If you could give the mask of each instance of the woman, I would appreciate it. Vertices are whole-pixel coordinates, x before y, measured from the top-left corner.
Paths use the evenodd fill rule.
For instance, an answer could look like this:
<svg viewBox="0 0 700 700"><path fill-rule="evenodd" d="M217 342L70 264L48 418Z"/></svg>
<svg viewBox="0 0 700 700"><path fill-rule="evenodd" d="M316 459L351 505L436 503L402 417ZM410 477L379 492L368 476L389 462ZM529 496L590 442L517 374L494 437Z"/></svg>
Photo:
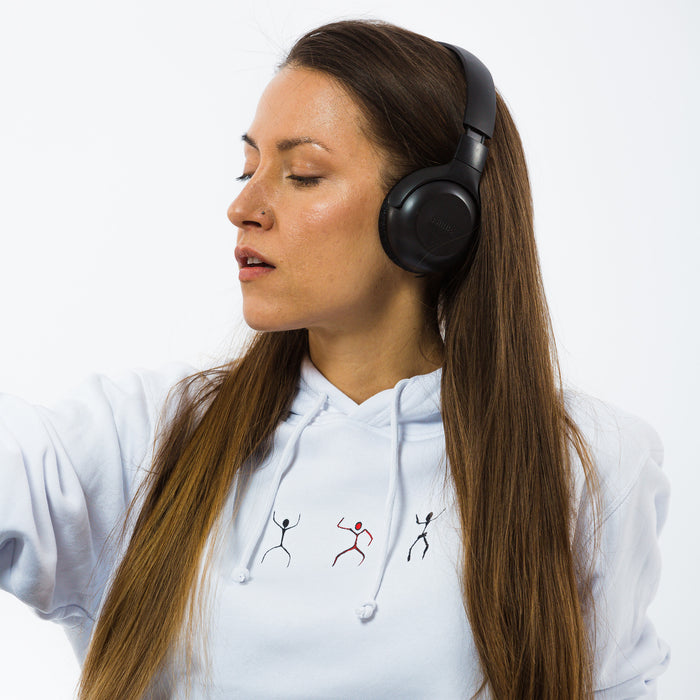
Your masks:
<svg viewBox="0 0 700 700"><path fill-rule="evenodd" d="M190 368L92 381L77 398L48 412L7 397L3 406L3 495L0 580L5 588L65 627L83 663L81 699L161 697L427 697L562 698L651 696L668 655L644 615L659 576L657 531L665 518L667 495L658 437L643 421L561 389L534 241L529 184L520 139L502 99L497 95L493 133L469 134L468 150L482 163L480 228L448 266L406 269L392 247L389 191L414 171L451 162L464 131L464 110L478 90L466 80L460 53L411 32L378 22L339 22L314 30L299 40L265 91L244 140L246 185L228 213L239 234L236 249L246 322L257 332L243 355L222 368L192 375ZM449 234L453 225L438 206L431 224Z"/></svg>

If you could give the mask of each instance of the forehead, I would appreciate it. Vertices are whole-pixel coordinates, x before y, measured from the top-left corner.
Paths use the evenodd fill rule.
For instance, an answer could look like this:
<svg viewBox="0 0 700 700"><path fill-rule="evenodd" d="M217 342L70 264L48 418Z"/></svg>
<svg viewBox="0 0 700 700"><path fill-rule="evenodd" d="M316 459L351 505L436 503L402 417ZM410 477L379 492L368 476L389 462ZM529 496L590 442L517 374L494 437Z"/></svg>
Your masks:
<svg viewBox="0 0 700 700"><path fill-rule="evenodd" d="M291 138L308 137L322 142L332 151L342 148L356 148L371 150L372 146L363 131L364 119L353 99L333 78L321 72L303 68L286 67L281 69L269 83L261 96L249 133L258 143Z"/></svg>

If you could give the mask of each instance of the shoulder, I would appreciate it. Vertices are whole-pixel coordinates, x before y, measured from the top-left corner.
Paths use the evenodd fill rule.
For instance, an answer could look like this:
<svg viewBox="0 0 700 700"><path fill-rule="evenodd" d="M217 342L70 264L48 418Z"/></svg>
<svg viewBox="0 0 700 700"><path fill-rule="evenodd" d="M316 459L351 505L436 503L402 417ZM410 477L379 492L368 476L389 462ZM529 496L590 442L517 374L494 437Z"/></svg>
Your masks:
<svg viewBox="0 0 700 700"><path fill-rule="evenodd" d="M122 470L128 485L135 486L133 479L141 466L149 463L156 433L168 424L178 404L168 399L177 395L175 389L181 380L197 372L193 367L184 363L167 363L155 369L137 368L89 375L61 399L45 407L26 406L23 423L17 426L17 438L26 446L28 439L38 439L41 435L62 464L70 464L85 486L101 481L98 476L110 472L108 464Z"/></svg>
<svg viewBox="0 0 700 700"><path fill-rule="evenodd" d="M85 399L101 397L113 405L137 401L155 409L161 407L180 382L190 376L198 375L198 370L186 363L178 362L170 362L155 368L135 368L105 373L93 373L74 389L67 399Z"/></svg>
<svg viewBox="0 0 700 700"><path fill-rule="evenodd" d="M664 453L663 444L656 430L644 419L619 407L577 390L567 389L564 393L564 401L567 412L580 431L590 452L596 472L601 500L601 515L604 519L615 511L641 481L649 480L655 482L660 474ZM579 498L585 485L580 461L574 451L573 458L575 489Z"/></svg>

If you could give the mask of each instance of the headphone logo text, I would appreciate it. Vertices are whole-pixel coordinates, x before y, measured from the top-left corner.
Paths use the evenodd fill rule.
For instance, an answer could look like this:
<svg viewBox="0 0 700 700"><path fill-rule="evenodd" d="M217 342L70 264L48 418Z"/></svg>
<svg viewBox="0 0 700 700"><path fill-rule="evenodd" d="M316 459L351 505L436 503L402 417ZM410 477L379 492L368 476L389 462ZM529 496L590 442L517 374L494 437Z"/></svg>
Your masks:
<svg viewBox="0 0 700 700"><path fill-rule="evenodd" d="M440 215L434 215L430 220L430 224L435 227L440 229L446 233L454 233L456 228L455 226L439 216Z"/></svg>

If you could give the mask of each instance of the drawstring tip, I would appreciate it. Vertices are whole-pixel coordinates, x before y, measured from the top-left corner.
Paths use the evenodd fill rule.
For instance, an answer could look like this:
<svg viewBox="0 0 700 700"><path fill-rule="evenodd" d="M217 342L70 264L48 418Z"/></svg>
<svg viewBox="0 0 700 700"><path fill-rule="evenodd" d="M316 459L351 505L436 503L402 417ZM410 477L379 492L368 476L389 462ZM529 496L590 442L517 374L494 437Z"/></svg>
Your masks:
<svg viewBox="0 0 700 700"><path fill-rule="evenodd" d="M356 616L362 621L366 621L372 619L377 609L377 605L375 601L364 602L359 608L358 607L355 611Z"/></svg>
<svg viewBox="0 0 700 700"><path fill-rule="evenodd" d="M249 570L244 567L238 567L233 571L233 576L234 580L240 583L244 583L248 581L250 577Z"/></svg>

